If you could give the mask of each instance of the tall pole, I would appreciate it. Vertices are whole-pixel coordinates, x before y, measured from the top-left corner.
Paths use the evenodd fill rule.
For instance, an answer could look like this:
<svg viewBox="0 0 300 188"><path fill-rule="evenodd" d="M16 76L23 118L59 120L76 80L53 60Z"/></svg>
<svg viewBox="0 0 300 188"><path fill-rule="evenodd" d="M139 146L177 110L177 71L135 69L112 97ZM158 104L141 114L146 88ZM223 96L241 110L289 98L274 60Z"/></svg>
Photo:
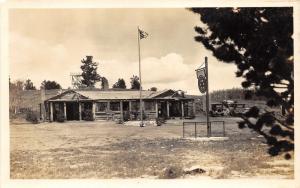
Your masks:
<svg viewBox="0 0 300 188"><path fill-rule="evenodd" d="M209 58L205 57L205 61L206 75L206 88L207 86L206 91L206 108L207 124L207 131L209 137L211 133L210 131L212 130L210 130L209 113L209 92L208 77L208 59Z"/></svg>
<svg viewBox="0 0 300 188"><path fill-rule="evenodd" d="M138 31L138 47L139 63L139 72L140 86L139 90L140 98L140 115L141 121L140 125L142 128L143 124L143 116L142 101L142 85L141 70L141 63L140 48L140 38L139 27L137 27Z"/></svg>

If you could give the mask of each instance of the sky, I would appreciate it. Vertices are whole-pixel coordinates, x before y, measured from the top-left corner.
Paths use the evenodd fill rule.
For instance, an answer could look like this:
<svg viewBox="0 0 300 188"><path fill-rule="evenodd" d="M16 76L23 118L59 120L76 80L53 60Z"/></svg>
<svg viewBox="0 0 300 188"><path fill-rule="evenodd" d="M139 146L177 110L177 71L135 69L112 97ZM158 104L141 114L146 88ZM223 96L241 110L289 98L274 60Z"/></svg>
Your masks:
<svg viewBox="0 0 300 188"><path fill-rule="evenodd" d="M220 62L207 50L202 45L194 40L195 32L194 27L201 24L199 16L185 9L116 9L96 9L9 9L9 47L10 77L12 81L30 79L38 89L43 80L54 80L66 88L71 86L70 72L81 72L80 66L82 59L89 55L93 56L95 61L99 63L98 73L108 79L110 88L119 78L124 78L126 85L130 88L130 77L138 74L138 54L137 31L138 26L149 34L147 38L141 40L142 89L156 87L160 90L165 89L180 89L190 94L200 94L197 84L195 71L204 61L204 57L208 56L209 78L209 87L210 91L236 87L240 87L242 79L235 77L236 65Z"/></svg>

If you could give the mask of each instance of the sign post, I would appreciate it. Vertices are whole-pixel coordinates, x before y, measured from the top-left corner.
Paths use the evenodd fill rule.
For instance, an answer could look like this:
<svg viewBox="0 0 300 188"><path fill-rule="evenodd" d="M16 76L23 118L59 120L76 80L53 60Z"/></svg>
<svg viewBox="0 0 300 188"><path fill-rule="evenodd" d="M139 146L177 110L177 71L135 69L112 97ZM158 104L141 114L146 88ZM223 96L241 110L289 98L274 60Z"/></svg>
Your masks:
<svg viewBox="0 0 300 188"><path fill-rule="evenodd" d="M205 63L204 63L197 69L196 68L196 73L198 81L198 86L201 93L206 93L206 114L207 132L207 136L209 137L211 136L211 132L209 116L209 95L208 78L208 59L209 58L205 57ZM202 67L203 64L206 66Z"/></svg>
<svg viewBox="0 0 300 188"><path fill-rule="evenodd" d="M205 57L205 64L206 72L205 70L206 74L206 109L207 125L207 129L208 137L212 136L211 135L211 130L209 118L209 92L208 77L208 59L209 58Z"/></svg>

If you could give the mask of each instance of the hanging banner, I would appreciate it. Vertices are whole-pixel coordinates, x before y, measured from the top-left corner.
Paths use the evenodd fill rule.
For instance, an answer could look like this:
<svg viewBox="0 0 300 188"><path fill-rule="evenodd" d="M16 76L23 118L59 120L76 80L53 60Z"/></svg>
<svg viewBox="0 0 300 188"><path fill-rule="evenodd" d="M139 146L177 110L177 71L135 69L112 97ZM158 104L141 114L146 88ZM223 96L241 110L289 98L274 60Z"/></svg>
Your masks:
<svg viewBox="0 0 300 188"><path fill-rule="evenodd" d="M198 83L198 87L201 93L205 93L207 90L206 73L205 69L206 70L204 66L203 68L201 68L196 70L197 74Z"/></svg>

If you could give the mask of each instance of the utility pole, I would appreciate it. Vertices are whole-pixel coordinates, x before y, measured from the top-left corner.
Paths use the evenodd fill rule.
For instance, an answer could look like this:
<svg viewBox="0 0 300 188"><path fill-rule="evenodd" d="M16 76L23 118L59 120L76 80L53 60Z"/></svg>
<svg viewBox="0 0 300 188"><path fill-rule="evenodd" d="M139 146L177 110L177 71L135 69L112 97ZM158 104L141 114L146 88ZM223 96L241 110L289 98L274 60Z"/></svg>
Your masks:
<svg viewBox="0 0 300 188"><path fill-rule="evenodd" d="M207 131L209 138L211 135L210 125L209 116L209 89L208 74L208 59L209 58L205 57L205 66L206 72L205 70L206 74L206 108L207 124Z"/></svg>
<svg viewBox="0 0 300 188"><path fill-rule="evenodd" d="M138 28L137 32L138 30L138 48L139 64L139 72L140 86L139 90L140 98L140 119L141 117L140 127L143 127L144 126L143 119L143 112L142 97L142 84L141 69L141 62L140 47L140 30L138 26L137 30Z"/></svg>

